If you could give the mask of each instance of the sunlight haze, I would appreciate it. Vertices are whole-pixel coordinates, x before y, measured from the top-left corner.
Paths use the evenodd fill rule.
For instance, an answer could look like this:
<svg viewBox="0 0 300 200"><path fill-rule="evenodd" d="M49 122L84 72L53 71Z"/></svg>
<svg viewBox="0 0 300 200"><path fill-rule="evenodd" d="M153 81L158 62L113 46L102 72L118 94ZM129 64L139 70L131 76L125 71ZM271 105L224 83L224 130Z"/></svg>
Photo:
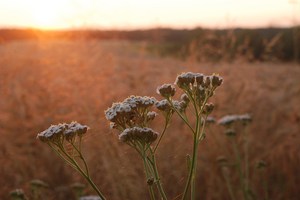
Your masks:
<svg viewBox="0 0 300 200"><path fill-rule="evenodd" d="M299 2L286 0L208 0L184 0L153 0L149 1L131 0L54 0L50 1L40 0L28 0L24 1L18 0L14 0L6 1L0 0L0 6L1 10L0 19L0 27L4 28L11 27L51 29L86 28L127 29L157 27L192 28L196 26L200 26L213 28L240 27L284 26L290 26L300 22L300 15Z"/></svg>

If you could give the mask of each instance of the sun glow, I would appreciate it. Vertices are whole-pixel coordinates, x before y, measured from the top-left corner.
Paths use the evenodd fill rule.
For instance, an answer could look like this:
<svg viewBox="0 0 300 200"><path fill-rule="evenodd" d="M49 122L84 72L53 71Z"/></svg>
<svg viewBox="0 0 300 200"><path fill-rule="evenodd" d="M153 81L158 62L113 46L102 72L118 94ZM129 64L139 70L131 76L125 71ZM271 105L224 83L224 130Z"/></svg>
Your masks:
<svg viewBox="0 0 300 200"><path fill-rule="evenodd" d="M165 0L153 0L149 1L133 0L33 0L0 0L1 15L0 16L0 27L15 27L30 27L44 29L93 28L105 28L130 29L148 27L180 27L191 28L197 26L216 28L222 28L238 26L246 27L265 26L271 25L274 26L278 25L287 26L300 23L300 5L299 0L296 1L299 3L290 4L288 0L253 0L249 1L229 0L187 0L183 1Z"/></svg>
<svg viewBox="0 0 300 200"><path fill-rule="evenodd" d="M41 1L37 2L33 5L31 13L32 13L33 20L33 24L36 28L45 29L54 29L62 27L64 25L62 21L63 15L66 8L59 0L54 1L54 0L50 1Z"/></svg>

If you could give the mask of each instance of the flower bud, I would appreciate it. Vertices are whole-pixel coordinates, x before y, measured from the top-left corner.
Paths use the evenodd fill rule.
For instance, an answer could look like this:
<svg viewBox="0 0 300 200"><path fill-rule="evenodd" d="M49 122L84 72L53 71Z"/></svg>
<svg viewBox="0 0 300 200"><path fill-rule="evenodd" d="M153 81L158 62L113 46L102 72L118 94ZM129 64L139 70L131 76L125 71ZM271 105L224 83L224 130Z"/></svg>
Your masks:
<svg viewBox="0 0 300 200"><path fill-rule="evenodd" d="M199 85L199 86L203 84L204 79L204 75L202 74L197 73L196 75L195 73L195 77L197 85Z"/></svg>
<svg viewBox="0 0 300 200"><path fill-rule="evenodd" d="M181 96L181 100L187 103L191 102L190 101L190 99L189 99L187 94L182 94Z"/></svg>
<svg viewBox="0 0 300 200"><path fill-rule="evenodd" d="M151 121L154 120L154 119L157 115L157 113L153 111L151 111L147 113L147 121Z"/></svg>
<svg viewBox="0 0 300 200"><path fill-rule="evenodd" d="M203 84L204 87L207 88L210 86L211 82L210 76L206 76L205 79L204 83Z"/></svg>
<svg viewBox="0 0 300 200"><path fill-rule="evenodd" d="M223 79L221 77L214 75L211 77L211 81L212 87L217 87L221 85L223 81Z"/></svg>
<svg viewBox="0 0 300 200"><path fill-rule="evenodd" d="M203 111L204 114L208 115L213 111L214 107L215 106L211 103L206 103L208 104L205 104Z"/></svg>

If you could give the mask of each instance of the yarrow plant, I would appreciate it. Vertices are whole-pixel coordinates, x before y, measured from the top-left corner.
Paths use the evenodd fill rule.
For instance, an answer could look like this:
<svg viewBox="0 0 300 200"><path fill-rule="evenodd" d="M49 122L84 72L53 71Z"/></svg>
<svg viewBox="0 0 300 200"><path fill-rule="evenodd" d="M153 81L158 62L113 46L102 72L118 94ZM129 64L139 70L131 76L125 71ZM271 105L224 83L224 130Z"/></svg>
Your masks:
<svg viewBox="0 0 300 200"><path fill-rule="evenodd" d="M88 131L89 127L85 125L81 125L80 123L76 122L72 122L68 124L64 123L56 125L52 125L47 129L37 135L37 139L45 143L59 156L68 164L73 168L79 172L89 183L97 193L101 199L105 199L103 195L94 183L91 178L88 167L87 163L82 153L82 138L84 134Z"/></svg>
<svg viewBox="0 0 300 200"><path fill-rule="evenodd" d="M213 123L216 121L209 116L212 112L215 106L208 101L215 93L216 89L222 84L223 80L221 77L215 74L208 76L198 73L187 72L177 76L174 84L163 84L157 88L157 92L163 99L157 101L154 97L142 96L130 96L121 102L115 103L105 111L105 117L110 123L110 127L117 132L119 140L133 148L141 158L143 163L148 187L151 200L158 199L162 199L166 200L167 198L158 170L156 160L156 153L164 136L174 114L178 115L188 127L193 138L193 150L190 157L188 155L188 171L185 186L182 193L182 200L187 199L189 195L191 199L196 199L196 174L197 164L198 146L201 141L205 139L205 128L207 123ZM86 162L81 152L81 144L83 135L87 132L88 127L75 122L70 124L64 124L52 125L46 130L38 134L37 138L46 143L63 159L83 176L95 190L101 199L105 199L101 192L95 185L91 179ZM154 110L158 110L160 114L164 117L164 126L161 132L156 131L150 124L158 115ZM178 89L181 94L180 100L175 98ZM83 169L78 163L76 158L80 160L83 164ZM65 148L65 145L71 145L71 150Z"/></svg>
<svg viewBox="0 0 300 200"><path fill-rule="evenodd" d="M221 157L217 160L221 167L223 176L225 180L230 197L233 200L240 199L249 200L256 199L254 192L251 188L250 182L249 171L250 166L249 165L249 150L248 127L252 121L251 115L247 114L243 114L241 115L227 115L218 120L218 124L225 128L225 135L228 137L232 144L232 150L233 148L235 158L233 163L231 163L225 158ZM235 190L233 189L230 178L227 172L229 171L229 167L233 167L237 170L240 183L239 188L243 196L241 197L234 193ZM258 169L263 169L266 167L266 163L260 160L255 167ZM264 199L268 199L267 185L264 179L264 185L265 195ZM242 128L242 132L238 133L238 128ZM243 143L240 145L237 141L241 141ZM243 147L242 150L239 146Z"/></svg>

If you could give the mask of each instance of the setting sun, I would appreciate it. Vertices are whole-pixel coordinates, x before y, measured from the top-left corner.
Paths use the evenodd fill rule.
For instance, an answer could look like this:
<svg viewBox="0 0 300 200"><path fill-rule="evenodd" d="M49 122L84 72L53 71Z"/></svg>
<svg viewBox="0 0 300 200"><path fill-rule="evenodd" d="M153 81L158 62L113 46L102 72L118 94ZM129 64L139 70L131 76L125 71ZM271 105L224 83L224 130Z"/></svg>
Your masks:
<svg viewBox="0 0 300 200"><path fill-rule="evenodd" d="M32 8L32 16L33 26L34 26L41 29L54 29L59 28L64 26L62 18L63 18L64 13L66 13L66 5L63 4L62 1L57 0L55 1L40 1L34 4Z"/></svg>
<svg viewBox="0 0 300 200"><path fill-rule="evenodd" d="M287 0L266 0L262 1L258 0L247 1L229 0L210 0L212 1L196 0L177 1L167 0L163 1L157 0L148 1L132 0L114 0L110 1L104 0L38 0L29 0L25 1L17 0L12 0L8 1L0 0L1 15L0 16L0 27L29 27L45 29L92 28L125 29L157 27L166 27L189 28L199 26L217 28L237 26L242 27L281 26L288 26L296 24L300 22L299 9L299 2L291 3Z"/></svg>

